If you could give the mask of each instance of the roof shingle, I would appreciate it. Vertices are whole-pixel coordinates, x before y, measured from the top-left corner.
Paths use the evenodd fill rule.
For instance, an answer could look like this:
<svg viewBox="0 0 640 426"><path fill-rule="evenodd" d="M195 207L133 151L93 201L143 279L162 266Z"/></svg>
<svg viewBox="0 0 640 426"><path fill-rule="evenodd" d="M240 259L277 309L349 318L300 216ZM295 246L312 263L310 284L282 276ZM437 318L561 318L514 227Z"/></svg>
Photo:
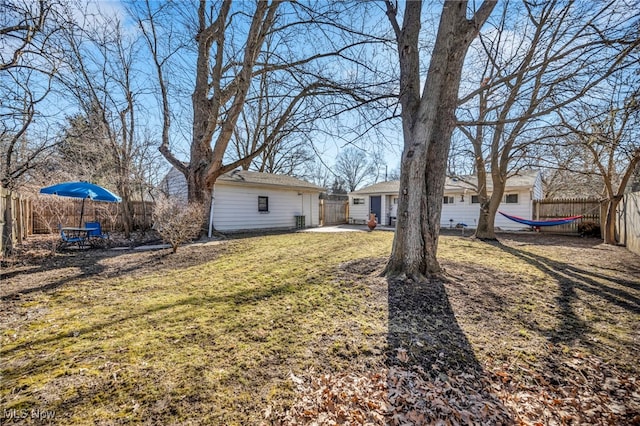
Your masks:
<svg viewBox="0 0 640 426"><path fill-rule="evenodd" d="M279 186L283 187L322 191L324 189L316 185L294 177L286 175L281 175L251 171L235 170L222 175L217 179L217 183L243 183L256 185L273 186Z"/></svg>
<svg viewBox="0 0 640 426"><path fill-rule="evenodd" d="M477 186L477 177L473 176L462 176L455 178L446 177L444 192L455 192L459 190L476 190ZM383 193L394 194L398 193L400 183L397 179L393 181L382 182L371 185L356 191L351 192L350 195L359 195ZM534 185L539 172L531 172L513 176L507 179L507 186L511 188L528 188ZM487 183L488 191L492 192L492 183L489 179Z"/></svg>

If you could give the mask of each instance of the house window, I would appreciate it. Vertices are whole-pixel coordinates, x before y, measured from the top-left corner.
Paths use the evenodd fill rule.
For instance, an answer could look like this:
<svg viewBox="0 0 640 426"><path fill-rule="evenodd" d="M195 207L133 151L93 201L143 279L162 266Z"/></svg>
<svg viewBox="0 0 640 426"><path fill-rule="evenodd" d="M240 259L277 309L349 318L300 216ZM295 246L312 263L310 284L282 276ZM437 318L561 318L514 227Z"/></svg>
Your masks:
<svg viewBox="0 0 640 426"><path fill-rule="evenodd" d="M365 204L365 199L363 198L353 198L353 203L354 205L359 204Z"/></svg>
<svg viewBox="0 0 640 426"><path fill-rule="evenodd" d="M264 196L258 196L258 211L261 212L269 212L268 199L268 197Z"/></svg>
<svg viewBox="0 0 640 426"><path fill-rule="evenodd" d="M479 196L477 195L472 195L471 198L471 203L474 204L478 204L479 202Z"/></svg>
<svg viewBox="0 0 640 426"><path fill-rule="evenodd" d="M452 196L445 196L443 199L443 204L453 204L454 202L454 197Z"/></svg>
<svg viewBox="0 0 640 426"><path fill-rule="evenodd" d="M505 203L510 204L517 204L518 202L518 194L507 194L505 197Z"/></svg>
<svg viewBox="0 0 640 426"><path fill-rule="evenodd" d="M398 197L394 197L393 200L393 204L396 205L398 204Z"/></svg>

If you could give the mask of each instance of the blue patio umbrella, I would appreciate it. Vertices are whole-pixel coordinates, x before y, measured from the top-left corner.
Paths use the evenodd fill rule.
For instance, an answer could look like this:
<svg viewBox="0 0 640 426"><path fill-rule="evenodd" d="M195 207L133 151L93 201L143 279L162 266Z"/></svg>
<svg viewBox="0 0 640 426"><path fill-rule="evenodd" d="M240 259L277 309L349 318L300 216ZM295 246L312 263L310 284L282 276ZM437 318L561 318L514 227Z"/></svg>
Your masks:
<svg viewBox="0 0 640 426"><path fill-rule="evenodd" d="M118 203L122 201L120 197L105 188L98 185L87 182L65 182L40 189L40 193L56 195L65 197L78 198L82 198L82 203L80 219L80 225L81 227L84 211L84 203L87 198L95 201L112 202Z"/></svg>

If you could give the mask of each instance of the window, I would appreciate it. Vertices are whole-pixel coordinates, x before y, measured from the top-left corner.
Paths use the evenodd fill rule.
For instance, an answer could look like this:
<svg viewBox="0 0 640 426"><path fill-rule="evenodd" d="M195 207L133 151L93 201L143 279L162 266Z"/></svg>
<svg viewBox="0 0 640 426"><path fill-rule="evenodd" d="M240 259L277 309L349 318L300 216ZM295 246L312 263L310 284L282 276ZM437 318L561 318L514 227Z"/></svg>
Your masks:
<svg viewBox="0 0 640 426"><path fill-rule="evenodd" d="M365 204L365 199L363 198L353 198L353 203L354 205L359 204Z"/></svg>
<svg viewBox="0 0 640 426"><path fill-rule="evenodd" d="M454 197L452 196L445 196L443 199L443 204L453 204L454 202Z"/></svg>
<svg viewBox="0 0 640 426"><path fill-rule="evenodd" d="M396 205L398 204L398 197L394 197L393 200L393 204Z"/></svg>
<svg viewBox="0 0 640 426"><path fill-rule="evenodd" d="M518 202L518 194L507 194L505 197L505 203L512 204L517 204Z"/></svg>
<svg viewBox="0 0 640 426"><path fill-rule="evenodd" d="M472 195L471 198L471 203L474 204L478 204L479 202L479 196L477 195Z"/></svg>
<svg viewBox="0 0 640 426"><path fill-rule="evenodd" d="M258 196L258 211L261 212L269 212L268 199L268 197L264 196Z"/></svg>

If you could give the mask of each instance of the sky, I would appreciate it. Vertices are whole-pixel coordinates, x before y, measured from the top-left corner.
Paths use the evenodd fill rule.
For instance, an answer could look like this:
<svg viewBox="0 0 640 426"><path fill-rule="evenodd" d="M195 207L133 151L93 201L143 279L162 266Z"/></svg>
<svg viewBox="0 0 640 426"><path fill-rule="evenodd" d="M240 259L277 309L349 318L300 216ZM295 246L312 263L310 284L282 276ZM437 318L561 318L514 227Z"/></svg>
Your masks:
<svg viewBox="0 0 640 426"><path fill-rule="evenodd" d="M191 97L195 75L194 67L195 61L193 32L185 31L184 21L194 12L187 7L195 3L185 1L173 3L177 8L172 9L173 14L163 21L164 29L160 47L172 70L166 77L170 87L172 115L171 142L174 153L182 160L188 160L189 146L191 139ZM319 130L307 135L313 143L314 149L321 157L324 164L332 166L341 149L352 144L360 147L368 153L381 152L389 170L398 169L403 142L399 119L382 123L364 137L357 138L356 133L348 130L362 120L362 116L353 112L324 120L319 126ZM142 106L139 116L145 124L145 137L156 140L159 146L162 125L157 82L155 72L147 46L140 41L134 58L136 97ZM397 56L392 43L383 48L367 46L354 49L362 63L337 67L328 61L320 62L320 66L330 70L338 77L346 78L367 73L371 75L388 77L397 74ZM102 16L122 22L125 36L135 39L141 34L137 23L128 15L126 8L141 7L144 3L115 0L107 1L94 0L86 5L84 10L73 10L74 17L86 28L97 26L104 20ZM421 44L423 84L431 48L435 35L441 2L428 2L421 37ZM357 3L359 7L367 4L369 16L354 15L354 22L360 23L363 33L376 32L389 35L392 31L380 3ZM61 92L48 100L48 117L41 122L48 126L49 134L57 129L53 124L57 119L59 129L64 117L77 112L75 101ZM314 53L321 50L322 44L313 42L326 36L325 43L338 40L338 35L327 36L328 33L311 33L304 35L296 34L282 41L290 52L297 55L301 52ZM507 51L522 47L527 41L512 29L505 29L503 48ZM461 94L478 86L479 71L471 66L466 69L461 88ZM227 36L240 52L242 36L248 25L247 18L240 24ZM110 93L116 104L123 101L113 77L119 74L113 68L109 87L114 88ZM181 36L190 49L182 50L178 54L166 55L172 47L170 41L178 42ZM237 2L238 20L247 8L250 13L253 3ZM100 63L100 51L94 47L86 47L86 53ZM400 113L400 108L389 101L386 113ZM472 63L478 45L476 41L469 51L468 60ZM96 67L96 78L104 77ZM153 6L164 5L164 2L152 2ZM288 52L283 48L277 51L283 54ZM345 8L353 3L343 3ZM336 16L327 16L328 21Z"/></svg>
<svg viewBox="0 0 640 426"><path fill-rule="evenodd" d="M377 126L376 132L369 132L369 136L357 138L354 133L347 132L345 129L354 125L360 118L356 113L342 115L338 121L334 118L320 125L324 130L315 133L311 139L316 153L321 155L322 163L331 166L342 148L353 144L369 152L376 150L382 152L389 170L398 168L402 141L398 125L387 125ZM174 73L167 79L172 90L172 129L171 140L173 153L184 161L188 160L191 135L191 102L190 97L194 82L194 69L195 57L192 53L184 52L179 56L175 56L170 59L173 66L183 68L178 75ZM136 68L142 72L143 78L139 81L140 91L139 99L144 103L146 112L145 120L152 134L159 139L162 124L157 84L148 50L141 45L140 56L136 58ZM115 0L109 1L98 1L89 2L85 11L75 11L76 19L86 27L92 27L100 23L100 14L120 20L133 37L137 37L140 33L138 26L129 16L126 9L131 6L128 2ZM174 9L175 16L172 30L179 32L185 29L179 25L185 20L184 7L181 12ZM308 40L291 43L293 47L311 50L313 35L309 35ZM61 109L68 115L74 108L70 103ZM54 100L53 105L63 105L66 100ZM380 9L372 8L372 14L380 13ZM152 2L155 6L162 3ZM238 32L242 32L242 25Z"/></svg>

